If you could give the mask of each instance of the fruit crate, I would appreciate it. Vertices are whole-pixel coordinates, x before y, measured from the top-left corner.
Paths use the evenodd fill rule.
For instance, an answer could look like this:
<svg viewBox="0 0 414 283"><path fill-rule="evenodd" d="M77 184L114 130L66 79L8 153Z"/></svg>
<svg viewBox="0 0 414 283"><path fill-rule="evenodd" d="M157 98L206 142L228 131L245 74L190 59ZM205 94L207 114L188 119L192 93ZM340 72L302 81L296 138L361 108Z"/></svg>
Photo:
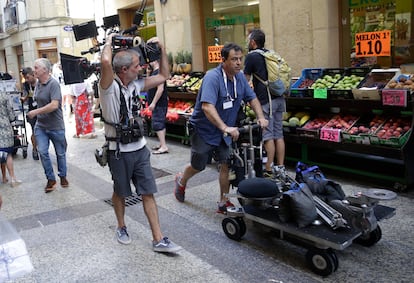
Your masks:
<svg viewBox="0 0 414 283"><path fill-rule="evenodd" d="M410 130L406 132L406 133L399 137L381 138L380 138L377 136L370 136L370 143L376 145L381 145L395 147L401 148L407 141L410 136L411 132L411 130Z"/></svg>
<svg viewBox="0 0 414 283"><path fill-rule="evenodd" d="M288 112L284 114L283 121L283 132L286 133L292 134L296 134L296 130L299 126L300 127L307 123L306 122L310 120L310 113L302 111L298 112L296 112L292 113ZM298 119L294 122L291 121L292 117Z"/></svg>
<svg viewBox="0 0 414 283"><path fill-rule="evenodd" d="M319 116L312 119L311 119L301 127L296 128L296 132L299 136L308 137L316 139L319 139L320 135L320 129L331 119L332 115L324 115L320 114Z"/></svg>
<svg viewBox="0 0 414 283"><path fill-rule="evenodd" d="M357 120L351 128L347 130L342 132L342 141L348 143L366 144L367 145L371 144L370 140L370 136L375 134L379 130L386 120L386 118L379 115L368 117L370 116L364 116Z"/></svg>
<svg viewBox="0 0 414 283"><path fill-rule="evenodd" d="M386 121L378 130L374 135L370 136L370 143L376 145L381 145L395 147L402 147L406 142L410 136L411 132L411 117L401 117L399 118L391 118Z"/></svg>
<svg viewBox="0 0 414 283"><path fill-rule="evenodd" d="M345 68L344 73L344 74L340 80L338 80L332 88L328 90L328 98L331 99L354 99L352 89L357 87L362 80L365 79L366 75L371 71L371 68L358 68L354 67L356 68ZM341 87L341 82L342 82L350 77L354 77L355 83L354 85L350 85L350 87L346 89L341 89L343 88L336 89L336 87ZM356 79L359 78L358 80Z"/></svg>
<svg viewBox="0 0 414 283"><path fill-rule="evenodd" d="M313 82L317 79L322 75L323 69L321 68L306 68L302 70L302 74L300 78L293 84L290 90L290 96L293 97L312 97L314 92L310 93L309 91L309 87L313 84Z"/></svg>
<svg viewBox="0 0 414 283"><path fill-rule="evenodd" d="M341 142L342 132L345 131L349 130L355 123L355 122L360 118L355 115L351 114L336 114L322 127L321 132L320 139L323 140L327 140L337 142ZM332 137L335 136L335 138Z"/></svg>
<svg viewBox="0 0 414 283"><path fill-rule="evenodd" d="M361 100L381 100L380 92L387 84L399 71L399 69L373 69L361 82L355 89L352 89L352 94L353 92L354 99Z"/></svg>
<svg viewBox="0 0 414 283"><path fill-rule="evenodd" d="M324 68L321 75L309 89L309 93L313 98L314 96L314 89L326 89L328 93L329 88L344 75L345 69L341 68ZM328 77L329 75L329 79L328 81Z"/></svg>

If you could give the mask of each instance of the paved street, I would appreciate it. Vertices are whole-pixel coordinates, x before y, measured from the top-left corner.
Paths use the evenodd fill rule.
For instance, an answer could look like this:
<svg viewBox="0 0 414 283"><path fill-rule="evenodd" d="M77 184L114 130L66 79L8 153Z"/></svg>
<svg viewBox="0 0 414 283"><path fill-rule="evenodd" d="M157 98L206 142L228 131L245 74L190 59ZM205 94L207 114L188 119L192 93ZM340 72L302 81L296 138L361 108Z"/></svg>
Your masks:
<svg viewBox="0 0 414 283"><path fill-rule="evenodd" d="M35 270L15 282L217 282L414 282L414 238L413 234L414 220L414 192L399 193L397 199L381 203L398 209L395 216L380 223L383 234L382 239L373 247L365 247L354 244L342 251L337 251L339 262L338 270L325 279L311 272L305 259L306 249L276 238L273 231L258 224L247 222L247 233L240 242L227 239L221 227L223 216L215 213L218 194L218 176L215 165L211 165L206 171L190 180L184 204L178 203L173 196L174 178L175 173L182 170L189 160L189 147L177 141L168 140L169 154L151 156L159 191L156 195L163 233L184 248L178 255L155 254L151 248L151 233L139 199L131 199L126 218L128 229L133 240L131 245L125 246L118 244L114 236L116 221L110 202L112 184L108 167L102 168L95 161L93 151L104 143L100 122L96 120L98 139L73 139L75 124L67 122L68 156L68 178L70 185L69 189L60 188L49 194L45 194L43 189L46 182L40 162L32 159L30 145L27 159L23 159L20 149L17 154L14 165L17 177L24 183L14 189L5 184L0 184L0 192L3 196L2 214L14 224L26 244ZM332 176L328 176L341 184L347 194L367 186ZM156 138L148 137L148 146L156 145Z"/></svg>

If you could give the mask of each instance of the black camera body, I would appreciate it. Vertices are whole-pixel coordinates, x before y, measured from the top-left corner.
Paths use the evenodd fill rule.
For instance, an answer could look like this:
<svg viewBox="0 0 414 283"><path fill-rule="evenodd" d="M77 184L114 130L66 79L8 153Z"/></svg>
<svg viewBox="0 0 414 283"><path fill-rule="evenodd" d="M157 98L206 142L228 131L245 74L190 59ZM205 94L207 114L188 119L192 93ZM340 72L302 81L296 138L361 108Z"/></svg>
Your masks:
<svg viewBox="0 0 414 283"><path fill-rule="evenodd" d="M116 48L121 49L125 48L127 49L131 48L138 52L141 56L140 55L141 60L140 64L143 65L160 59L161 55L161 50L157 43L147 43L143 41L141 37L135 36L136 37L131 36L117 35L112 37L112 43L111 43L116 53Z"/></svg>
<svg viewBox="0 0 414 283"><path fill-rule="evenodd" d="M116 134L119 139L120 143L125 144L136 142L144 135L143 126L136 120L141 118L135 118L132 123L129 123L129 125L122 125L118 124L116 128Z"/></svg>

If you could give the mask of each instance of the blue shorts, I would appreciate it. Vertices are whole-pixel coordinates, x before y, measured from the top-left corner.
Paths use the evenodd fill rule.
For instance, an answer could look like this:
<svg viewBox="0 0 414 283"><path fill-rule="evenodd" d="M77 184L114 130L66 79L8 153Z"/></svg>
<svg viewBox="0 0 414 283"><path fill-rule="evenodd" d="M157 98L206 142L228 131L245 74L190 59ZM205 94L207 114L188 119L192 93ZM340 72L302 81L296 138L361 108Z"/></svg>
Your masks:
<svg viewBox="0 0 414 283"><path fill-rule="evenodd" d="M131 184L130 186L131 180L135 187L137 194L148 195L156 193L157 189L150 162L150 150L145 146L137 151L129 152L121 152L119 158L115 158L115 151L109 151L109 158L108 163L114 184L113 187L116 194L121 197L127 197L132 195Z"/></svg>
<svg viewBox="0 0 414 283"><path fill-rule="evenodd" d="M191 166L195 169L199 171L204 170L210 158L213 153L218 163L228 163L230 156L230 149L228 145L223 140L219 146L214 146L207 144L195 131L191 137Z"/></svg>
<svg viewBox="0 0 414 283"><path fill-rule="evenodd" d="M166 128L166 124L165 124L168 107L162 107L156 106L152 112L152 130L155 131L160 131L165 129Z"/></svg>
<svg viewBox="0 0 414 283"><path fill-rule="evenodd" d="M284 97L279 97L281 98L272 99L272 117L270 117L269 112L270 112L270 108L269 104L262 105L263 110L265 118L268 119L269 123L268 127L263 130L263 135L262 137L263 141L279 139L283 138L283 114L286 110L286 103Z"/></svg>

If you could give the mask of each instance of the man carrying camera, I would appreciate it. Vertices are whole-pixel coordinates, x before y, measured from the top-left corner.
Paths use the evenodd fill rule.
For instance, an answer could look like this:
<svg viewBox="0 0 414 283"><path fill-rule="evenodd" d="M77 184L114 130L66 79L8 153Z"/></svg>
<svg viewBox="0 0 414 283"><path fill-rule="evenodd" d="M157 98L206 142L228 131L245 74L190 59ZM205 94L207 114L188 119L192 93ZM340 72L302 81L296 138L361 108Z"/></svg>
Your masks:
<svg viewBox="0 0 414 283"><path fill-rule="evenodd" d="M102 112L102 116L105 122L105 134L109 144L108 163L112 177L114 190L112 200L118 224L116 234L118 242L125 244L131 243L124 219L125 209L125 197L132 195L130 183L132 181L138 194L142 195L144 211L149 222L153 238L153 250L157 252L176 252L182 248L162 235L160 228L157 206L153 193L157 193L157 189L150 162L150 152L146 145L146 141L136 121L134 105L134 98L138 96L141 90L146 90L153 88L167 80L169 74L167 57L164 46L155 38L150 39L147 43L157 43L161 51L161 67L158 75L138 80L138 74L141 69L139 53L133 49L126 49L119 51L113 56L112 43L112 38L116 34L109 34L101 54L101 77L99 83L99 93Z"/></svg>

